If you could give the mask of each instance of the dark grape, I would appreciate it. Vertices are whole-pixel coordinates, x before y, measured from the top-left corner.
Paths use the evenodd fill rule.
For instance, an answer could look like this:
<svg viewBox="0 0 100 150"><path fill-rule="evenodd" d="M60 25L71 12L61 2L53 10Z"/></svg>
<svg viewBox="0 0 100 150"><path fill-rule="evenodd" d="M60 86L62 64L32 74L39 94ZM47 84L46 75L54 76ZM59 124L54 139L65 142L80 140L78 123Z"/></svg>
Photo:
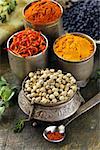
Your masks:
<svg viewBox="0 0 100 150"><path fill-rule="evenodd" d="M100 38L100 1L98 0L80 0L77 2L73 3L72 7L68 9L66 8L64 11L63 18L63 22L64 30L67 30L69 32L81 32L89 35L93 38L97 40L99 40Z"/></svg>

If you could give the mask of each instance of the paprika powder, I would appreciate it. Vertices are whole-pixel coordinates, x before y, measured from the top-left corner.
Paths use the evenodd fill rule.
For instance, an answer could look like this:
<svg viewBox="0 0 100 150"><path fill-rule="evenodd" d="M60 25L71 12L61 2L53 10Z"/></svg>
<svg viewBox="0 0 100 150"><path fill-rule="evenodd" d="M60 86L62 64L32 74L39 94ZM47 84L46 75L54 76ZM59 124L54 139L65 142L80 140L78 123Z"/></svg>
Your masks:
<svg viewBox="0 0 100 150"><path fill-rule="evenodd" d="M47 138L50 140L61 140L64 136L64 135L56 131L57 132L53 132L49 131L47 134Z"/></svg>
<svg viewBox="0 0 100 150"><path fill-rule="evenodd" d="M34 25L43 25L54 22L55 21L61 17L61 15L62 15L60 6L54 2L49 0L39 0L41 1L37 1L32 3L31 4L25 11L24 14L27 21Z"/></svg>

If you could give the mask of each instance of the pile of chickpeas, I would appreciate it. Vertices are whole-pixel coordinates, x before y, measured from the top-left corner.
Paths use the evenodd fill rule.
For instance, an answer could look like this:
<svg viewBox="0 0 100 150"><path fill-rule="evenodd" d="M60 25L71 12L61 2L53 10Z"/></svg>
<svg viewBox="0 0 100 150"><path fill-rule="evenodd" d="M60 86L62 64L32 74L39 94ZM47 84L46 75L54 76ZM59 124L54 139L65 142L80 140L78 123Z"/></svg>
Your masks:
<svg viewBox="0 0 100 150"><path fill-rule="evenodd" d="M74 95L77 90L77 86L75 78L69 73L65 74L63 74L61 70L56 71L53 69L48 69L48 68L44 70L38 70L35 72L30 72L28 76L28 78L25 82L24 87L24 92L27 98L30 100L31 104L37 103L42 104L55 104L61 102L67 101Z"/></svg>

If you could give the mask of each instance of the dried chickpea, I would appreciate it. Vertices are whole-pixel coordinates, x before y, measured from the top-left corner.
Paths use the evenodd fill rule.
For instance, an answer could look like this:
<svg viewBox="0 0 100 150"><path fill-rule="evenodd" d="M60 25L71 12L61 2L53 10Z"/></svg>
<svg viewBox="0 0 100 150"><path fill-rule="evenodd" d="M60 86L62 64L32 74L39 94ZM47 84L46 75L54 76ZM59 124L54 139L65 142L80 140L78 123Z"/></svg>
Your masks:
<svg viewBox="0 0 100 150"><path fill-rule="evenodd" d="M55 91L53 94L55 94L53 95L57 97L59 94L59 93Z"/></svg>
<svg viewBox="0 0 100 150"><path fill-rule="evenodd" d="M60 96L59 100L62 101L66 100L65 99L65 97L64 96Z"/></svg>
<svg viewBox="0 0 100 150"><path fill-rule="evenodd" d="M55 99L55 97L52 93L49 97L51 99Z"/></svg>
<svg viewBox="0 0 100 150"><path fill-rule="evenodd" d="M29 88L28 86L27 91L30 92L31 90L30 86Z"/></svg>
<svg viewBox="0 0 100 150"><path fill-rule="evenodd" d="M53 104L54 103L57 103L57 99L52 99Z"/></svg>
<svg viewBox="0 0 100 150"><path fill-rule="evenodd" d="M34 73L32 72L31 73L30 71L29 76L31 79L34 75Z"/></svg>
<svg viewBox="0 0 100 150"><path fill-rule="evenodd" d="M67 94L68 94L69 97L72 97L74 93L73 90L70 89Z"/></svg>

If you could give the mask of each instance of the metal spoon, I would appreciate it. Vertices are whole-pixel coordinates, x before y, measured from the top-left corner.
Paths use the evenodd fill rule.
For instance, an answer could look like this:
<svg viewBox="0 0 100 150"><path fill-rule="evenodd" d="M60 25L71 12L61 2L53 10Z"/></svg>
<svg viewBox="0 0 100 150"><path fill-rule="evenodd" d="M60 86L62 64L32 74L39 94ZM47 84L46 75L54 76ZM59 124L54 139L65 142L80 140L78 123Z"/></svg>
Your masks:
<svg viewBox="0 0 100 150"><path fill-rule="evenodd" d="M66 121L68 122L64 124L66 125L54 126L50 126L45 129L43 133L43 137L50 142L54 142L55 143L63 141L65 137L66 133L65 132L65 128L74 120L80 116L84 113L86 112L95 106L100 103L100 91L97 95L92 98L87 102L81 106L75 114L71 117L70 117L69 121ZM64 136L59 140L52 140L48 139L47 134L49 132L53 133L54 132L58 132L62 134Z"/></svg>

